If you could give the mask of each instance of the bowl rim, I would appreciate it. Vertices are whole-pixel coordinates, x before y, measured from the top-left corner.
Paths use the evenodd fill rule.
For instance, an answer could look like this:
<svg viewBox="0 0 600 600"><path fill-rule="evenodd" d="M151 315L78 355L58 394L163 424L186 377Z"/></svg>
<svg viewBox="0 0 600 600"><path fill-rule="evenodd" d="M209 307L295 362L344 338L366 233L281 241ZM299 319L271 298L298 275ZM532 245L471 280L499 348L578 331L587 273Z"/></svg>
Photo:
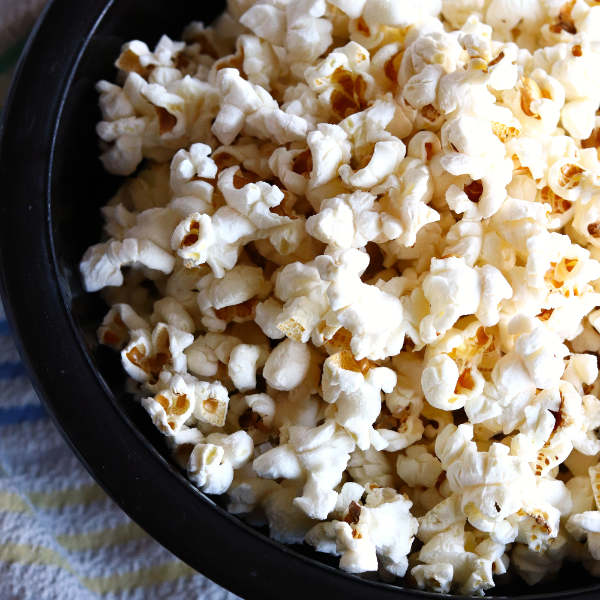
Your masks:
<svg viewBox="0 0 600 600"><path fill-rule="evenodd" d="M95 480L131 518L170 551L220 585L246 598L278 597L277 590L284 590L289 598L342 594L352 600L371 594L380 599L469 598L465 596L437 594L364 579L302 555L260 533L215 504L169 463L116 405L113 394L93 364L60 286L51 222L52 176L56 141L67 96L87 46L116 0L53 0L48 3L25 46L0 121L0 177L6 186L0 205L0 284L5 310L22 357L37 392L64 438ZM527 600L574 597L595 599L600 591L600 584L549 594L532 593L517 597ZM156 506L162 506L167 517L157 514ZM491 599L508 600L508 596L486 596ZM83 402L78 389L84 389L87 402ZM34 239L36 243L22 244L24 239ZM108 444L105 430L112 434ZM181 530L195 535L181 536ZM198 542L207 547L200 552Z"/></svg>

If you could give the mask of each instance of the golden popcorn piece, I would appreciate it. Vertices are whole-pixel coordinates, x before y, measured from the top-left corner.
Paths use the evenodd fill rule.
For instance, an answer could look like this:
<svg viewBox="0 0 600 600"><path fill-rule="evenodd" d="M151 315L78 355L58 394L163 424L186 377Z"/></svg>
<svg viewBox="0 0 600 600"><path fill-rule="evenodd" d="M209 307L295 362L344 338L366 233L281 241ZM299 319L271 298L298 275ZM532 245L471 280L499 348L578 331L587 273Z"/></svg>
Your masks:
<svg viewBox="0 0 600 600"><path fill-rule="evenodd" d="M554 33L559 34L563 31L573 35L577 34L577 30L571 13L576 3L576 0L570 0L561 6L556 22L550 26L550 30Z"/></svg>
<svg viewBox="0 0 600 600"><path fill-rule="evenodd" d="M541 121L541 116L532 109L532 104L536 101L541 100L544 96L538 84L532 79L528 77L523 77L520 82L521 100L520 106L524 114Z"/></svg>
<svg viewBox="0 0 600 600"><path fill-rule="evenodd" d="M504 144L515 138L520 136L522 132L518 128L513 126L509 126L499 122L492 122L492 131Z"/></svg>
<svg viewBox="0 0 600 600"><path fill-rule="evenodd" d="M542 202L550 204L551 208L551 214L555 214L562 215L572 208L573 203L555 194L549 186L544 186L540 191L540 198Z"/></svg>

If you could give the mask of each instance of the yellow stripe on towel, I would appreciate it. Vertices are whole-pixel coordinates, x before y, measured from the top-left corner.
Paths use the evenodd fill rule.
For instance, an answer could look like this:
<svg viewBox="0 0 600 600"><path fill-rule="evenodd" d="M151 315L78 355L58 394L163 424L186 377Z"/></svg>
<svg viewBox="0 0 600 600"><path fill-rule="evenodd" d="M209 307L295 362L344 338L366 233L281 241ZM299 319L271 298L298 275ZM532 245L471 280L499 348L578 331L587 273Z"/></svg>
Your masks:
<svg viewBox="0 0 600 600"><path fill-rule="evenodd" d="M77 488L71 488L46 492L28 492L27 494L32 503L35 507L45 509L60 508L66 506L80 504L88 504L97 501L107 499L105 492L96 484L90 484Z"/></svg>
<svg viewBox="0 0 600 600"><path fill-rule="evenodd" d="M112 528L93 532L62 535L56 537L57 542L68 551L77 551L94 550L104 547L122 544L130 541L142 539L148 535L142 529L133 522L129 522Z"/></svg>
<svg viewBox="0 0 600 600"><path fill-rule="evenodd" d="M182 562L177 560L169 563L153 566L126 573L104 577L86 578L80 578L81 582L91 591L100 594L114 593L138 587L143 587L160 584L165 582L195 575L196 571Z"/></svg>
<svg viewBox="0 0 600 600"><path fill-rule="evenodd" d="M68 562L56 552L48 548L23 544L6 543L0 546L0 561L56 566L64 569L76 577L89 590L98 594L105 594L119 592L138 587L145 587L159 584L185 577L190 577L196 574L194 570L179 560L148 567L134 571L115 575L100 577L82 577L77 574Z"/></svg>
<svg viewBox="0 0 600 600"><path fill-rule="evenodd" d="M9 512L17 512L21 513L25 512L29 512L29 507L25 501L21 497L21 496L15 493L0 491L0 511Z"/></svg>
<svg viewBox="0 0 600 600"><path fill-rule="evenodd" d="M66 560L53 550L42 546L34 546L27 544L4 543L0 545L0 561L11 562L16 562L28 564L37 564L58 566L73 574L73 570Z"/></svg>

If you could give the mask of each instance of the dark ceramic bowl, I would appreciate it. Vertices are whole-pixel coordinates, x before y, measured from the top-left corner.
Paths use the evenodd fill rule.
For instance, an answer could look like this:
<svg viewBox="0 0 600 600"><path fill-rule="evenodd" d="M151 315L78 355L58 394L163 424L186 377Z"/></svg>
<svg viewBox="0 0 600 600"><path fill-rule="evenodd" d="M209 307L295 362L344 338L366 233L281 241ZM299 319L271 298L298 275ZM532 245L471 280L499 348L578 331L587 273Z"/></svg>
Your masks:
<svg viewBox="0 0 600 600"><path fill-rule="evenodd" d="M78 274L78 262L87 246L99 239L101 229L100 208L119 185L119 180L104 173L98 158L95 124L99 116L94 85L99 78L115 78L113 63L123 42L137 37L153 45L164 32L176 38L184 25L193 19L209 22L223 9L223 1L149 0L56 0L50 4L27 45L0 127L0 179L2 187L0 210L0 264L5 306L35 385L55 421L88 470L127 513L163 545L210 578L245 598L274 598L417 599L441 597L437 594L421 592L343 573L335 568L336 560L301 547L284 547L226 512L217 503L194 488L170 458L163 441L143 411L125 391L118 355L98 346L94 332L106 309L99 297L83 293ZM578 567L568 567L552 582L531 588L519 582L494 589L499 598L600 598L600 584Z"/></svg>

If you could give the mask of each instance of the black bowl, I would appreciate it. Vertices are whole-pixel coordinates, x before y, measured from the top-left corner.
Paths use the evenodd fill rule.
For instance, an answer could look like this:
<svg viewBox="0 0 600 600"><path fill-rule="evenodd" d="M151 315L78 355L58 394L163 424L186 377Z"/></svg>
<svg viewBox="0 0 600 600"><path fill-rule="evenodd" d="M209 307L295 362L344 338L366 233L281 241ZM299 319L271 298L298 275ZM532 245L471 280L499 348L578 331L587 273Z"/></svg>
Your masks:
<svg viewBox="0 0 600 600"><path fill-rule="evenodd" d="M99 239L101 224L99 209L119 185L119 180L104 173L99 161L94 127L99 115L94 84L100 78L114 79L113 63L123 42L137 37L153 45L164 32L176 38L184 25L193 19L209 22L223 9L223 2L191 2L184 0L56 0L48 6L25 50L0 128L0 179L3 191L0 207L0 266L5 306L35 386L60 429L90 472L127 513L162 544L208 577L245 598L269 598L344 597L348 599L437 598L438 594L415 591L344 573L335 568L336 561L303 547L284 547L226 512L217 503L194 488L170 458L163 440L143 411L125 391L124 380L117 355L97 345L95 331L106 309L99 297L83 292L77 266L86 247ZM553 582L530 588L521 582L495 589L498 598L599 598L600 585L579 567L569 567Z"/></svg>

